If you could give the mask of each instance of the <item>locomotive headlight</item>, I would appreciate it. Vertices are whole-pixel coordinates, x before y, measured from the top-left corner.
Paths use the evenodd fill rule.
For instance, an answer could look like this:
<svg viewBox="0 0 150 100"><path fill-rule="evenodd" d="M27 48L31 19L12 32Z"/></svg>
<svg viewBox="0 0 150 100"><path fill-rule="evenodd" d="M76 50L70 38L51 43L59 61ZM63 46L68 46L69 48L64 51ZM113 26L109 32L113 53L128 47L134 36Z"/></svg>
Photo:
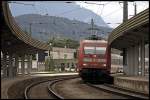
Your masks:
<svg viewBox="0 0 150 100"><path fill-rule="evenodd" d="M87 66L87 64L85 63L83 63L83 66Z"/></svg>
<svg viewBox="0 0 150 100"><path fill-rule="evenodd" d="M106 64L104 64L102 65L106 67Z"/></svg>

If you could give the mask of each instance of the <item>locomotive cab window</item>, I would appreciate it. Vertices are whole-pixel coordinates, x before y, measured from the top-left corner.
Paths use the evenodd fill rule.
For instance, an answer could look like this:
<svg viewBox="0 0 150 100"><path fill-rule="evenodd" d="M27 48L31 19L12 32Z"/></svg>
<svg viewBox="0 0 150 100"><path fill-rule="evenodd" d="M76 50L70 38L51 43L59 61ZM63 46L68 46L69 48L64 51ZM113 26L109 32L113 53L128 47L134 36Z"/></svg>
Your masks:
<svg viewBox="0 0 150 100"><path fill-rule="evenodd" d="M106 50L106 47L96 47L96 54L105 54Z"/></svg>
<svg viewBox="0 0 150 100"><path fill-rule="evenodd" d="M84 53L87 54L95 54L95 47L84 47Z"/></svg>
<svg viewBox="0 0 150 100"><path fill-rule="evenodd" d="M89 47L85 46L84 49L84 54L105 54L106 50L106 47Z"/></svg>

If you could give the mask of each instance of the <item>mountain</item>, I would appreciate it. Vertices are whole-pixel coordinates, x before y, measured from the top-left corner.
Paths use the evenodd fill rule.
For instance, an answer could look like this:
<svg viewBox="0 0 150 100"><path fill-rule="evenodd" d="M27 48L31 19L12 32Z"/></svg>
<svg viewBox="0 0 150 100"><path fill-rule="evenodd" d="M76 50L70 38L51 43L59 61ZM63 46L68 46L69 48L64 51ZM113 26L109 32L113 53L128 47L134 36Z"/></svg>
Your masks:
<svg viewBox="0 0 150 100"><path fill-rule="evenodd" d="M17 5L19 4L14 3L10 3L10 8L12 12L13 16L15 16L27 14L39 14L43 15L48 14L50 16L55 16L69 18L67 19L73 20L73 19L85 22L85 23L89 23L90 25L91 18L93 18L95 22L96 25L100 26L109 27L100 16L90 10L84 8L77 4L73 1L72 2L74 3L65 3L65 1L36 1L37 2L33 1L16 1L18 2L22 4L22 5ZM34 6L28 5L23 5L24 4L34 4Z"/></svg>
<svg viewBox="0 0 150 100"><path fill-rule="evenodd" d="M26 15L22 15L15 17L15 19L18 24L23 30L28 32L29 34L30 32L30 23L34 23L31 25L32 37L33 37L46 42L50 37L63 38L69 38L74 40L78 40L83 39L90 36L91 35L91 31L89 29L91 26L91 24L90 24L76 20L71 20L67 18L53 16L49 16L36 14L24 14ZM99 26L95 25L94 26L94 27L100 29L97 32L98 36L102 36L101 37L107 38L109 32L110 33L112 30L112 28Z"/></svg>

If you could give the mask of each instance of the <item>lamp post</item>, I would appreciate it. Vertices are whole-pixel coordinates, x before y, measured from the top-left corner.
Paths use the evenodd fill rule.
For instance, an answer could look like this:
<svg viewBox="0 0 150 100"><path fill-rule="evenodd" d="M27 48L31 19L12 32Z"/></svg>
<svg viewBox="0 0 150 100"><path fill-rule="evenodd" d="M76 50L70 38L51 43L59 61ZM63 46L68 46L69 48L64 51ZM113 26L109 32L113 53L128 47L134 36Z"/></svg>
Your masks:
<svg viewBox="0 0 150 100"><path fill-rule="evenodd" d="M49 43L50 48L49 49L49 68L51 71L51 53L52 47L52 43Z"/></svg>
<svg viewBox="0 0 150 100"><path fill-rule="evenodd" d="M49 43L50 48L49 51L49 56L50 58L50 54L52 43Z"/></svg>
<svg viewBox="0 0 150 100"><path fill-rule="evenodd" d="M50 41L49 46L50 46L49 53L49 66L51 71L53 71L54 67L53 60L53 58L51 54L52 48L52 43Z"/></svg>

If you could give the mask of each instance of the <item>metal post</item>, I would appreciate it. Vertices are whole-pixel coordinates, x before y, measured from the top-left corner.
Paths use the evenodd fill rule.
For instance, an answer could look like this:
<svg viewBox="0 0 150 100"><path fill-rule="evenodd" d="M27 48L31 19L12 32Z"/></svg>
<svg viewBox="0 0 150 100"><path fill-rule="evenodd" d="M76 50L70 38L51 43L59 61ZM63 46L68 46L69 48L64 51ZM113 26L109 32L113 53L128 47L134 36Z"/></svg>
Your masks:
<svg viewBox="0 0 150 100"><path fill-rule="evenodd" d="M38 72L39 70L41 65L39 65L39 59L38 61L39 54L38 56L39 52L38 51L36 55L37 67Z"/></svg>
<svg viewBox="0 0 150 100"><path fill-rule="evenodd" d="M130 68L131 66L130 71L131 71L130 75L134 75L135 71L135 62L134 64L135 56L135 51L134 50L135 46L132 46L130 50L132 51L130 51L131 55L130 53L131 59L131 63L130 61L131 65Z"/></svg>
<svg viewBox="0 0 150 100"><path fill-rule="evenodd" d="M19 67L19 57L16 53L15 58L15 76L17 76L18 72L17 74L17 70Z"/></svg>
<svg viewBox="0 0 150 100"><path fill-rule="evenodd" d="M127 64L127 49L125 48L123 48L123 70L126 74Z"/></svg>
<svg viewBox="0 0 150 100"><path fill-rule="evenodd" d="M30 27L30 36L32 36L32 32L31 27L32 23L29 23Z"/></svg>
<svg viewBox="0 0 150 100"><path fill-rule="evenodd" d="M123 22L127 21L128 19L128 2L127 1L123 1Z"/></svg>
<svg viewBox="0 0 150 100"><path fill-rule="evenodd" d="M144 76L145 76L145 47L144 40L142 40L141 45L141 67L142 71L141 69L141 75Z"/></svg>
<svg viewBox="0 0 150 100"><path fill-rule="evenodd" d="M30 63L29 66L30 64L29 68L31 72L32 70L32 55L30 55Z"/></svg>
<svg viewBox="0 0 150 100"><path fill-rule="evenodd" d="M24 77L25 74L25 64L24 59L25 61L25 55L22 55L21 58L21 72Z"/></svg>
<svg viewBox="0 0 150 100"><path fill-rule="evenodd" d="M127 75L131 75L132 70L131 69L132 65L131 64L132 60L131 62L132 58L131 57L132 52L131 51L131 47L127 49L127 66L126 73Z"/></svg>
<svg viewBox="0 0 150 100"><path fill-rule="evenodd" d="M137 6L135 1L134 3L134 12L135 14L134 15L138 14L137 13Z"/></svg>
<svg viewBox="0 0 150 100"><path fill-rule="evenodd" d="M134 75L138 75L139 69L139 45L136 45L134 48L134 66L135 72L134 70Z"/></svg>
<svg viewBox="0 0 150 100"><path fill-rule="evenodd" d="M7 77L7 57L6 53L3 53L3 73L4 77Z"/></svg>
<svg viewBox="0 0 150 100"><path fill-rule="evenodd" d="M8 75L11 79L13 76L13 68L12 64L13 60L12 62L13 58L11 52L9 55L9 65L8 66L9 70Z"/></svg>
<svg viewBox="0 0 150 100"><path fill-rule="evenodd" d="M27 55L27 73L30 74L30 55Z"/></svg>
<svg viewBox="0 0 150 100"><path fill-rule="evenodd" d="M49 51L49 70L51 70L51 43L48 45L50 46Z"/></svg>
<svg viewBox="0 0 150 100"><path fill-rule="evenodd" d="M94 23L92 18L91 21L92 29L91 30L93 36L93 27Z"/></svg>

